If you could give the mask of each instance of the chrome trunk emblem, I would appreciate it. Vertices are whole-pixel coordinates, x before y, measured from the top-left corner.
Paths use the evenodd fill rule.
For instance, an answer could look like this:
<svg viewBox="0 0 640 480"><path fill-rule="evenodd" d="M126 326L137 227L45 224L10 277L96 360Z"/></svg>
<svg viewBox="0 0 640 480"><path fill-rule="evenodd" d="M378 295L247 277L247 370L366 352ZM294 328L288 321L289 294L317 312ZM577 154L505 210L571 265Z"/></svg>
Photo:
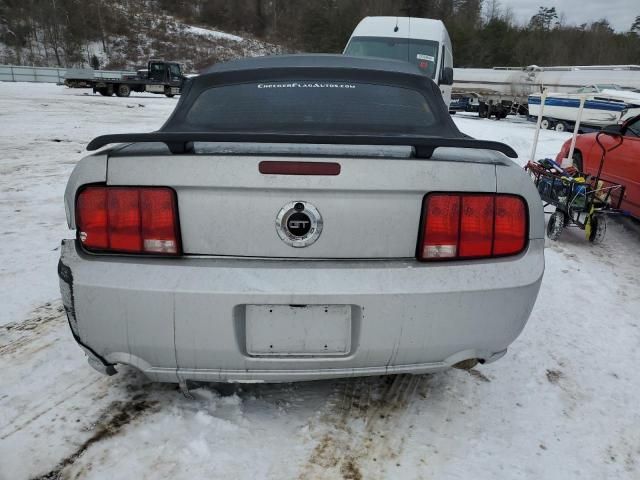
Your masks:
<svg viewBox="0 0 640 480"><path fill-rule="evenodd" d="M287 244L296 248L306 247L314 243L322 233L323 223L322 217L316 207L307 202L301 201L293 201L283 206L276 218L276 230L280 238Z"/></svg>

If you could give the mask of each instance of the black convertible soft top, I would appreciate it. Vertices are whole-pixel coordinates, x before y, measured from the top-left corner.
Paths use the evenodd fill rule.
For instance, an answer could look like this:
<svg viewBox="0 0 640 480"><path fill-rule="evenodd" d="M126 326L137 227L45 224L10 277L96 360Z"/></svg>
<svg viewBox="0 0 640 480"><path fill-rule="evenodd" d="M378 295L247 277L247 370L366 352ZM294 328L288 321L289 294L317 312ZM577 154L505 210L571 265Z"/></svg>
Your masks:
<svg viewBox="0 0 640 480"><path fill-rule="evenodd" d="M157 132L106 135L95 138L86 148L91 151L112 143L162 142L166 144L172 153L193 152L193 142L284 143L339 144L362 145L408 145L414 147L416 157L429 158L437 147L452 147L497 150L515 159L518 155L508 146L498 142L475 140L461 133L452 121L437 85L409 62L382 59L354 57L339 55L287 55L244 59L215 65L186 81L180 100L168 120ZM300 131L295 128L268 129L258 128L253 130L221 128L219 121L215 130L190 121L194 110L203 111L203 99L212 88L234 85L290 86L290 81L296 81L294 85L306 87L311 81L323 86L335 81L342 87L362 84L391 87L420 93L430 116L429 125L422 128L412 128L408 133L361 129L353 132L346 128L330 131L323 129ZM212 111L222 108L215 103L204 107ZM234 110L233 102L224 108Z"/></svg>

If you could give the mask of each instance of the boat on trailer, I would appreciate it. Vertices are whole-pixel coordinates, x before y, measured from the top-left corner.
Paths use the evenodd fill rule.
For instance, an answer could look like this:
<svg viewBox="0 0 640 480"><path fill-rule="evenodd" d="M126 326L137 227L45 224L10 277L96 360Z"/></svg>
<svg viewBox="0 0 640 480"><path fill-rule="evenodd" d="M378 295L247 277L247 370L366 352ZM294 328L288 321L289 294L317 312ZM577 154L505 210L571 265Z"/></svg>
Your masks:
<svg viewBox="0 0 640 480"><path fill-rule="evenodd" d="M621 122L640 113L640 94L616 85L604 84L586 86L570 93L547 93L544 105L541 128L563 131L574 125L577 120L582 98L586 98L580 122L584 127L600 128L604 126ZM537 93L529 95L528 100L529 113L530 117L535 118L539 117L542 94Z"/></svg>

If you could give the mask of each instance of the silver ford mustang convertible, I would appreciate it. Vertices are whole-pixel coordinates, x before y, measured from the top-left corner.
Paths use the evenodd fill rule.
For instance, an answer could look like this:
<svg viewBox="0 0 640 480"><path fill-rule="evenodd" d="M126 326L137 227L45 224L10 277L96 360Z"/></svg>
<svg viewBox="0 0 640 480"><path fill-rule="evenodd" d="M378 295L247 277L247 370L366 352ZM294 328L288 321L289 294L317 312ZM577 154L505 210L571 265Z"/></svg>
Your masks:
<svg viewBox="0 0 640 480"><path fill-rule="evenodd" d="M388 60L318 55L260 58L220 64L187 81L176 109L158 132L105 135L91 141L87 150L100 150L78 162L64 195L71 238L63 240L58 271L61 291L71 331L95 368L112 375L117 363L134 366L155 381L274 382L399 373L422 373L498 360L523 329L537 297L544 268L544 221L538 194L526 174L509 158L517 155L508 145L473 139L461 133L452 122L436 85L410 64Z"/></svg>

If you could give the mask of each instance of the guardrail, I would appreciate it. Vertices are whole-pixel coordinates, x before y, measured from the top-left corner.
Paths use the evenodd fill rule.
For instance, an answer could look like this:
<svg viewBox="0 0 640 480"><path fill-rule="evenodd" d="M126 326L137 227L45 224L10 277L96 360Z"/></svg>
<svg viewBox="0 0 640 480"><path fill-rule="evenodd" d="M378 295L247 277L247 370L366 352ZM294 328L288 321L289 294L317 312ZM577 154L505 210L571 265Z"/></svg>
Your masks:
<svg viewBox="0 0 640 480"><path fill-rule="evenodd" d="M0 65L0 81L19 82L63 83L67 72L82 75L78 78L94 79L92 78L121 78L123 73L131 74L132 72L98 70L86 69L71 69L51 67L33 67L6 65Z"/></svg>

